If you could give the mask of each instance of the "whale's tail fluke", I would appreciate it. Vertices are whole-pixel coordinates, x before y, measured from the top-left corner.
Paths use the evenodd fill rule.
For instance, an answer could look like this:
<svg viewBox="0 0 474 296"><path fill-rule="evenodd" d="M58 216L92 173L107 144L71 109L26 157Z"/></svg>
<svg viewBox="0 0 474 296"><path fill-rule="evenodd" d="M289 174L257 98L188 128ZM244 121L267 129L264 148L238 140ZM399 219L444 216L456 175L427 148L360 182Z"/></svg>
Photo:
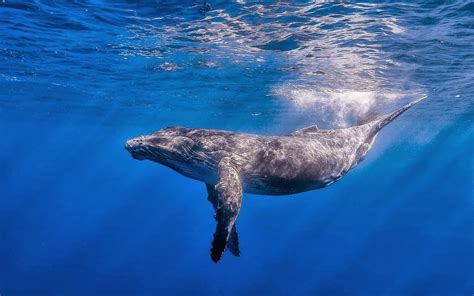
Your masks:
<svg viewBox="0 0 474 296"><path fill-rule="evenodd" d="M371 122L374 125L372 129L371 136L375 136L382 128L391 122L396 118L416 104L428 97L424 96L420 98L413 101L390 113L383 115L380 116L376 119Z"/></svg>

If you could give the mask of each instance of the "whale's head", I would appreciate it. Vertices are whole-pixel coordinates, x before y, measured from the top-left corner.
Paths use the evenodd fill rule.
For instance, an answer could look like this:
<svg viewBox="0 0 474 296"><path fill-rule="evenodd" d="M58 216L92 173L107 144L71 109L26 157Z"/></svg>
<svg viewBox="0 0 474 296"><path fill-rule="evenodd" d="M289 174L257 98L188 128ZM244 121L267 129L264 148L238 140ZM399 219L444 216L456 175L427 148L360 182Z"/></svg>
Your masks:
<svg viewBox="0 0 474 296"><path fill-rule="evenodd" d="M132 157L139 160L150 160L165 165L174 167L180 164L185 163L190 159L193 153L193 147L195 146L195 142L187 135L189 129L178 127L168 127L150 134L137 137L126 141L125 145L125 149L128 150Z"/></svg>

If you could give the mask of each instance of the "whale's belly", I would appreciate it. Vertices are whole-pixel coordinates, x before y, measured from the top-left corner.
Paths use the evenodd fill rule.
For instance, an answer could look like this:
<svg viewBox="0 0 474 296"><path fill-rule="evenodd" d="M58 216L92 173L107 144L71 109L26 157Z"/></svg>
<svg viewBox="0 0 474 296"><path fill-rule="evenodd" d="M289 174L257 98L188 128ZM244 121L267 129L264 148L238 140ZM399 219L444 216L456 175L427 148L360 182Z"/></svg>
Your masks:
<svg viewBox="0 0 474 296"><path fill-rule="evenodd" d="M256 194L269 195L289 195L322 188L328 186L338 180L341 176L328 178L323 180L297 179L288 180L288 179L269 177L263 177L243 178L242 183L244 192Z"/></svg>
<svg viewBox="0 0 474 296"><path fill-rule="evenodd" d="M304 172L293 176L286 176L267 174L241 174L241 180L244 192L256 194L269 195L285 195L294 194L326 187L339 180L346 172L338 173L332 173L321 175L313 174L309 175Z"/></svg>

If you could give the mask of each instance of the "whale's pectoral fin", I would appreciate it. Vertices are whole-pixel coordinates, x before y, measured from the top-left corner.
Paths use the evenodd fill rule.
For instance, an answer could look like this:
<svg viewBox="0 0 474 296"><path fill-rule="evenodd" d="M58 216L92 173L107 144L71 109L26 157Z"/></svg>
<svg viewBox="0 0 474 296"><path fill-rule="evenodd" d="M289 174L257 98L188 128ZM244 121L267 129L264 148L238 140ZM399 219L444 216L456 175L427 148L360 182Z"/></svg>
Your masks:
<svg viewBox="0 0 474 296"><path fill-rule="evenodd" d="M228 250L235 256L239 257L240 255L240 250L239 245L238 234L236 229L236 225L235 224L231 231L227 245Z"/></svg>
<svg viewBox="0 0 474 296"><path fill-rule="evenodd" d="M240 250L239 245L238 234L236 229L236 225L234 222L234 226L231 231L227 242L227 248L232 254L236 256L240 256ZM208 192L208 199L211 203L216 211L217 211L217 191L215 190L215 186L207 184L206 183L206 187ZM215 217L216 219L216 214Z"/></svg>
<svg viewBox="0 0 474 296"><path fill-rule="evenodd" d="M232 253L237 256L240 254L238 247L238 242L237 233L235 227L235 223L241 207L242 199L242 189L237 171L232 167L230 162L224 159L219 163L218 174L218 184L214 186L207 184L207 188L209 194L208 198L216 210L215 217L217 224L211 249L211 257L213 261L217 262L221 257L226 247L227 246Z"/></svg>

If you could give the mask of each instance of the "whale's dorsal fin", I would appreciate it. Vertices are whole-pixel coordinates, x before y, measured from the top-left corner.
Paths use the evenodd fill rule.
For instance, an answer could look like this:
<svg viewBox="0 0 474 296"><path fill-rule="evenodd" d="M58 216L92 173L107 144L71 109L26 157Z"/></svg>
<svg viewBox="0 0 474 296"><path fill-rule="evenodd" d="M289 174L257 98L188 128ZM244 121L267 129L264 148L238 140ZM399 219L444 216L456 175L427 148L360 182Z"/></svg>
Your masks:
<svg viewBox="0 0 474 296"><path fill-rule="evenodd" d="M237 172L232 165L230 159L225 158L220 161L218 168L218 183L214 186L207 184L207 189L209 194L208 198L216 210L215 217L217 224L211 248L211 257L213 261L217 262L221 257L226 247L226 245L234 255L239 256L240 252L239 250L237 233L235 227L235 222L239 214L242 202L242 188L239 176Z"/></svg>
<svg viewBox="0 0 474 296"><path fill-rule="evenodd" d="M379 112L375 111L369 111L359 118L358 119L356 123L356 126L364 125L365 124L376 120L380 118L383 114Z"/></svg>
<svg viewBox="0 0 474 296"><path fill-rule="evenodd" d="M301 129L299 129L289 134L291 136L304 136L308 134L317 132L321 130L321 129L318 128L317 125L312 125Z"/></svg>

